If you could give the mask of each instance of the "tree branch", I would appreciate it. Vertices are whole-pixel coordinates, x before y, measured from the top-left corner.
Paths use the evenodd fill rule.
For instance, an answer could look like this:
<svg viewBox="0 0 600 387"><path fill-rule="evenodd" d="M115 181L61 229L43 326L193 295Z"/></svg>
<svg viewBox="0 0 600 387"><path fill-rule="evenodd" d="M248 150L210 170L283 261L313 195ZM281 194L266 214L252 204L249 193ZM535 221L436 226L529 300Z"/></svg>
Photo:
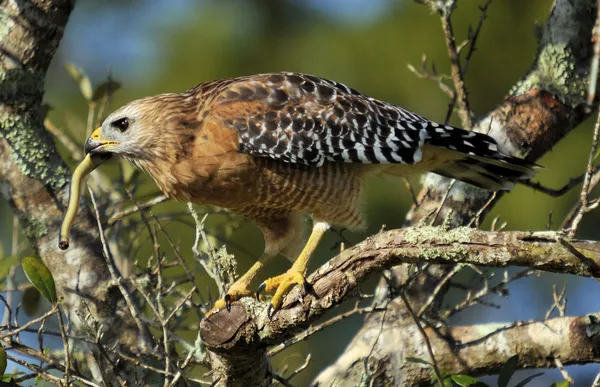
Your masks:
<svg viewBox="0 0 600 387"><path fill-rule="evenodd" d="M588 117L589 111L586 102L588 77L593 50L591 39L596 11L596 0L556 0L546 24L541 30L542 34L536 58L532 66L511 91L504 101L477 124L475 129L493 135L504 152L532 160L536 160L548 151L562 138ZM414 342L413 325L404 318L407 314L401 300L393 299L389 306L395 310L390 314L397 318L382 322L379 315L371 315L345 351L334 364L324 371L316 380L319 384L329 385L335 381L347 384L358 384L365 376L365 362L380 370L371 373L372 378L384 378L377 381L384 384L411 385L404 380L402 361L408 350L425 351L423 344ZM416 199L420 206L413 206L407 217L407 225L416 224L431 214L439 212L439 219L453 225L465 225L470 223L474 214L483 219L503 195L499 192L494 198L492 193L457 182L448 196L444 199L450 183L448 179L430 173L425 179L423 188ZM410 295L411 304L416 310L429 301L429 297L451 268L444 266L431 265L415 280L411 281L405 289ZM378 343L375 349L369 339L382 330L395 330L395 350L391 352ZM411 265L401 265L392 270L392 282L402 288L413 276L416 268ZM390 296L384 285L380 285L375 302L380 304L384 298ZM440 292L436 303L427 310L435 311L446 290Z"/></svg>
<svg viewBox="0 0 600 387"><path fill-rule="evenodd" d="M459 263L498 267L525 266L542 270L586 276L600 276L600 242L574 241L569 244L578 254L561 244L561 236L553 232L488 232L467 228L458 228L445 232L441 227L419 227L394 230L378 234L345 251L324 265L308 278L313 291L302 296L298 287L290 293L281 309L275 313L272 319L268 318L265 304L247 298L232 305L231 311L223 310L209 316L201 323L201 335L204 342L222 361L226 360L229 367L221 377L231 381L249 377L248 370L240 365L246 365L254 359L264 357L267 346L279 344L293 336L298 331L306 328L327 310L351 297L357 286L373 274L402 263L426 262L440 264L454 264ZM251 384L261 383L261 376L255 372L256 379L244 379Z"/></svg>
<svg viewBox="0 0 600 387"><path fill-rule="evenodd" d="M466 374L474 376L489 374L490 370L499 370L509 358L519 354L518 368L536 368L549 367L553 358L559 358L563 365L597 362L600 360L600 324L598 315L561 317L539 321L520 321L512 323L503 323L481 324L470 326L442 327L437 331L427 327L426 331L441 368L451 374ZM423 372L423 366L416 363L405 363L403 369L406 385L418 386L427 385L435 381L430 372ZM394 351L394 331L386 331L385 335L390 340L383 340L383 345L391 346L385 351ZM422 354L411 348L406 351L407 356L422 358Z"/></svg>
<svg viewBox="0 0 600 387"><path fill-rule="evenodd" d="M91 214L84 205L79 213L73 234L74 242L69 250L64 252L57 248L57 233L67 201L67 190L70 177L70 170L61 159L48 133L44 128L44 116L42 105L45 75L50 61L55 52L74 4L72 0L34 0L30 1L5 1L0 4L0 60L0 192L9 203L14 213L19 219L21 229L29 239L33 247L53 274L59 295L63 297L62 304L70 314L71 321L80 327L84 323L78 318L92 314L93 318L104 331L101 335L103 342L113 345L118 343L125 351L137 352L139 343L151 347L153 343L143 343L132 317L119 311L118 304L123 301L114 294L109 272L102 255L102 246ZM120 329L110 329L116 326Z"/></svg>

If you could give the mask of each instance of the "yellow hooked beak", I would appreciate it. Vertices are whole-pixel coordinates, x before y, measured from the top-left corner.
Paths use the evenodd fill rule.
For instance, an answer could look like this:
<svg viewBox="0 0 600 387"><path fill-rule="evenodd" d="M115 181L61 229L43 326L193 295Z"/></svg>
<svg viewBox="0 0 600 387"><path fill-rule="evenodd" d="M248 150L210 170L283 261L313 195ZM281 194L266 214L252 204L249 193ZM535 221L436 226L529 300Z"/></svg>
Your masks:
<svg viewBox="0 0 600 387"><path fill-rule="evenodd" d="M120 144L118 141L107 140L103 140L101 134L101 126L95 130L88 139L85 144L85 153L94 155L95 154L103 153L107 153L106 148L112 146Z"/></svg>

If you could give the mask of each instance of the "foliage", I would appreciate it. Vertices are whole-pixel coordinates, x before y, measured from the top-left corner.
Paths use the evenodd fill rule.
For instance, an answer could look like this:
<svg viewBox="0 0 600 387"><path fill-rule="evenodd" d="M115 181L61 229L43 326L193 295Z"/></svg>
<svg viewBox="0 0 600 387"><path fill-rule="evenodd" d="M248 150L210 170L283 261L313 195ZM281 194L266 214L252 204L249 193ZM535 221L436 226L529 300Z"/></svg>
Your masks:
<svg viewBox="0 0 600 387"><path fill-rule="evenodd" d="M22 260L22 265L24 272L28 279L41 294L52 304L58 301L53 277L51 273L41 260L33 257L27 257Z"/></svg>

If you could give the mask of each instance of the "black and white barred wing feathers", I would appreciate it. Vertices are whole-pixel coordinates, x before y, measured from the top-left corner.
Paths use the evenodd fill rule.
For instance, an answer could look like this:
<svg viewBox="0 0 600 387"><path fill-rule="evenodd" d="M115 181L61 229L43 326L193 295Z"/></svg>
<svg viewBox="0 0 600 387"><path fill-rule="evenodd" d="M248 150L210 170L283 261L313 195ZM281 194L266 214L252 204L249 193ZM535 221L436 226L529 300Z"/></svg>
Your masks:
<svg viewBox="0 0 600 387"><path fill-rule="evenodd" d="M400 107L368 97L342 84L308 75L293 73L276 73L239 78L222 89L215 103L239 105L234 115L224 118L227 124L232 126L238 131L240 151L258 156L271 158L283 162L319 167L328 162L362 163L367 164L397 164L414 165L422 161L424 145L451 151L443 153L451 155L451 163L444 163L432 170L437 173L464 181L488 189L505 189L511 187L510 180L532 177L534 164L502 154L493 138L486 135L435 123Z"/></svg>

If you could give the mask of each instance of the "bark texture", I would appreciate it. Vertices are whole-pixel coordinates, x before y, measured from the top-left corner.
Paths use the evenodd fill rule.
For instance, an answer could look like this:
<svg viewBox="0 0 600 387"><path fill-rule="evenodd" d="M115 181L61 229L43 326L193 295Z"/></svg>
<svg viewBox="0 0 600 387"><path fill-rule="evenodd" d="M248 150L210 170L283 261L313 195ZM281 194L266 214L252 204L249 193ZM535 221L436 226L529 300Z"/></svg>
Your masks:
<svg viewBox="0 0 600 387"><path fill-rule="evenodd" d="M542 321L521 321L509 324L482 324L471 326L455 326L435 332L429 328L425 329L432 346L440 368L450 374L467 374L473 376L485 375L496 372L515 354L519 354L518 368L533 368L556 367L553 359L560 358L564 365L597 362L600 358L600 336L596 333L599 327L598 314L584 316L560 317ZM404 386L425 386L435 382L431 368L425 365L407 360L408 356L428 361L429 356L425 349L425 345L422 334L410 324L405 327L411 335L411 345L403 350L404 358L399 358L392 353L393 348L388 345L388 357L378 364L370 364L368 369L363 366L362 370L352 364L355 359L351 356L341 356L334 366L341 368L330 367L319 377L344 385L344 381L350 377L363 378L367 375L377 375L375 385L394 385L393 375L387 375L385 370L390 367L396 367L404 376ZM371 345L367 345L363 350L370 350L375 340L385 342L395 342L394 330L386 330L376 337L371 337ZM345 379L339 379L339 374L346 374ZM358 345L365 345L367 341L361 341ZM317 386L326 386L318 381ZM400 359L400 363L392 363ZM349 370L357 374L348 373Z"/></svg>
<svg viewBox="0 0 600 387"><path fill-rule="evenodd" d="M600 276L600 243L588 241L565 242L560 235L553 232L488 232L462 227L447 231L439 227L410 227L378 234L347 250L320 268L307 279L312 285L312 292L301 296L301 290L296 288L288 295L282 308L269 319L265 304L251 299L245 299L232 305L231 311L223 310L208 317L201 325L202 339L212 353L215 371L220 373L218 380L229 385L264 384L268 369L261 369L267 362L265 355L267 347L282 343L313 324L325 311L339 304L355 294L356 287L370 276L402 263L441 263L445 264L464 263L495 267L524 266L542 270L596 277ZM403 364L406 356L415 356L413 352L424 351L423 343L414 338L418 331L407 312L388 307L385 316L387 322L404 331L403 337L410 342L406 349L410 354L394 359L389 365L395 368ZM392 344L383 346L389 357L399 350L397 330L381 330L381 324L377 334L362 339L359 344L363 350L369 351L378 336L385 332L382 342ZM450 346L443 334L436 338L435 344ZM533 359L530 363L524 361L524 366L535 367L539 359ZM364 378L364 362L360 372L355 377ZM437 351L449 352L448 348L436 347ZM414 374L410 376L412 384L417 379ZM347 364L347 358L342 357L340 361ZM412 365L411 371L418 370ZM500 366L502 362L493 363Z"/></svg>
<svg viewBox="0 0 600 387"><path fill-rule="evenodd" d="M399 288L381 287L375 304L392 297L384 313L371 314L344 354L315 381L321 385L416 385L431 382L431 371L405 361L408 356L427 358L422 337L401 300L390 293L398 290L411 278L404 290L415 310L424 305L452 264L458 262L501 267L521 265L549 271L597 277L600 250L594 242L566 241L554 233L487 233L465 228L451 230L423 227L416 227L382 233L343 253L326 264L310 277L314 292L300 297L298 288L289 294L282 309L271 320L267 316L267 305L247 298L233 304L231 312L215 313L201 323L201 333L217 383L229 385L265 385L271 383L267 347L281 343L307 328L321 314L353 295L353 289L370 275L401 264L392 270L392 282ZM61 0L1 0L0 5L0 192L9 202L25 233L54 276L63 304L78 325L85 324L77 318L91 312L103 333L104 344L119 343L125 351L150 354L154 346L141 322L129 315L110 273L92 214L82 205L73 234L72 246L66 253L57 249L57 233L66 203L69 172L43 126L42 98L44 77L75 1ZM591 34L595 12L595 0L557 0L543 32L537 59L531 69L498 107L479 123L478 127L496 137L506 152L537 159L586 117L584 107L589 59L592 53ZM595 318L571 317L541 323L517 323L496 331L490 326L449 328L443 335L427 330L443 371L477 374L497 371L506 358L518 352L530 355L523 358L521 367L540 366L543 358L559 349L564 363L598 360ZM408 223L413 224L443 206L438 219L450 218L452 225L464 225L482 207L491 208L500 195L493 198L490 193L457 183L444 201L448 180L431 175L419 197L421 205L408 214ZM414 278L415 263L430 262L428 270ZM555 331L568 333L567 338L544 331L544 324L551 324ZM497 348L495 358L488 358L480 348Z"/></svg>
<svg viewBox="0 0 600 387"><path fill-rule="evenodd" d="M589 67L593 53L592 34L596 12L596 0L555 0L546 24L542 28L538 53L530 70L513 88L504 101L477 124L476 130L488 132L496 138L505 152L535 161L586 118L585 100L589 74ZM388 306L394 310L387 313L384 322L379 314L367 317L364 324L340 358L316 378L315 384L326 386L336 383L354 385L366 380L374 384L411 385L416 380L397 364L402 364L406 351L425 350L421 342L420 350L412 347L415 343L408 327L414 326L402 300L395 298ZM448 223L456 226L468 224L474 215L482 209L481 220L502 196L457 182L446 198L450 180L436 175L429 175L418 197L419 207L413 207L407 216L407 225L415 224L440 208L438 220L447 219ZM430 266L425 272L403 289L408 296L412 307L417 310L421 308L450 269L446 267ZM400 290L416 268L412 265L402 265L391 270L392 283ZM377 293L376 304L391 296L383 283ZM373 340L381 331L395 338L395 341ZM487 373L499 372L499 368L489 367ZM430 311L435 310L438 303L432 303ZM442 299L445 292L441 291L437 300Z"/></svg>
<svg viewBox="0 0 600 387"><path fill-rule="evenodd" d="M62 303L74 322L81 324L78 316L87 316L91 310L98 327L104 331L103 340L107 343L119 342L124 350L135 351L149 345L138 333L138 329L129 315L118 315L117 308L120 298L108 270L94 219L85 206L81 207L73 232L73 242L67 251L62 251L57 248L58 232L68 197L70 171L59 155L50 136L43 127L42 99L44 88L44 80L49 63L56 50L75 2L67 0L2 0L0 4L0 193L9 203L15 215L19 218L21 229L29 239L35 250L53 274L59 295L64 298ZM105 329L114 326L123 328L118 330Z"/></svg>

